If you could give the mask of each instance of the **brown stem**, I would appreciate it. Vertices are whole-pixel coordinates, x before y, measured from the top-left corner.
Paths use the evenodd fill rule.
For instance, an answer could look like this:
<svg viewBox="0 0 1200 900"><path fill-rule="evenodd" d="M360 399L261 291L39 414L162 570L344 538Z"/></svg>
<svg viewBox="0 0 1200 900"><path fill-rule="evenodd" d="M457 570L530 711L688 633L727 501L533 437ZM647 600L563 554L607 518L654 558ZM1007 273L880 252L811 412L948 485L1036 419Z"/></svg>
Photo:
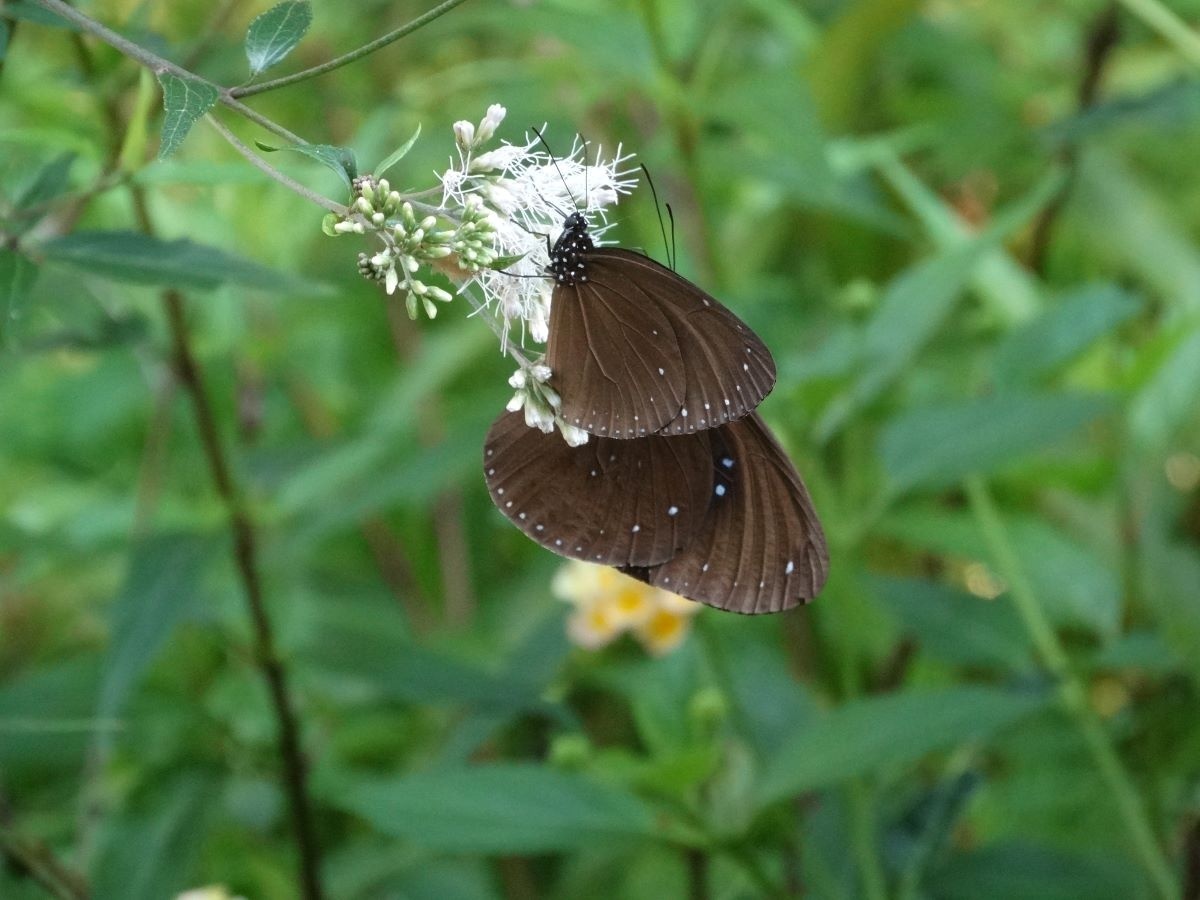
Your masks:
<svg viewBox="0 0 1200 900"><path fill-rule="evenodd" d="M162 297L172 339L174 363L179 380L191 398L197 426L215 486L227 508L234 540L235 565L242 583L254 628L256 661L266 681L279 730L279 749L291 815L299 852L299 877L302 897L306 900L319 900L323 895L319 878L319 852L306 781L306 767L300 743L298 723L290 702L286 671L275 648L272 628L263 594L254 529L225 455L212 407L190 344L182 293L167 289ZM139 215L148 231L150 220Z"/></svg>
<svg viewBox="0 0 1200 900"><path fill-rule="evenodd" d="M1185 836L1183 852L1184 862L1184 877L1183 900L1200 900L1200 817L1192 823Z"/></svg>
<svg viewBox="0 0 1200 900"><path fill-rule="evenodd" d="M688 848L684 851L687 868L689 900L709 900L711 895L709 881L709 857L704 851L696 848Z"/></svg>
<svg viewBox="0 0 1200 900"><path fill-rule="evenodd" d="M1085 64L1077 95L1078 112L1085 112L1095 104L1105 66L1121 35L1117 4L1111 1L1093 23L1086 35L1084 52ZM1060 154L1069 174L1062 188L1045 207L1034 224L1027 264L1038 274L1044 275L1048 251L1054 228L1065 206L1077 177L1079 153L1076 145L1068 145Z"/></svg>
<svg viewBox="0 0 1200 900"><path fill-rule="evenodd" d="M0 858L6 859L19 875L27 876L38 884L50 895L61 900L87 900L90 892L85 880L60 860L49 846L40 841L24 838L15 833L12 811L4 794L0 792Z"/></svg>
<svg viewBox="0 0 1200 900"><path fill-rule="evenodd" d="M277 721L281 764L298 851L300 895L305 900L320 900L323 896L319 875L319 851L297 719L290 701L286 671L277 653L262 587L254 528L223 448L214 412L190 343L182 293L166 289L161 297L171 336L176 375L190 397L200 437L214 484L226 507L234 543L235 564L242 583L253 626L256 662L265 680ZM135 185L129 187L136 221L145 234L156 232L143 189ZM109 133L116 147L121 133L119 107L111 97L104 102L105 116L118 126ZM92 59L83 42L75 43L84 73L91 69ZM117 149L113 151L109 162L115 161Z"/></svg>

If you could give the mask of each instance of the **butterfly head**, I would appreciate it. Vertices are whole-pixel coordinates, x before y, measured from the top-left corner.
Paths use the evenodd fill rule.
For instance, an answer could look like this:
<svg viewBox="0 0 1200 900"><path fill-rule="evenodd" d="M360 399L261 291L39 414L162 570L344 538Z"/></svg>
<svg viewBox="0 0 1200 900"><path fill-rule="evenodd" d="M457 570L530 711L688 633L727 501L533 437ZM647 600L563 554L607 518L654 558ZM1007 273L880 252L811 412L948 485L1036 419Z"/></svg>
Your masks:
<svg viewBox="0 0 1200 900"><path fill-rule="evenodd" d="M587 221L583 214L576 212L564 219L562 232L551 250L549 273L558 285L574 285L579 282L587 282L587 266L583 255L595 246L589 234Z"/></svg>

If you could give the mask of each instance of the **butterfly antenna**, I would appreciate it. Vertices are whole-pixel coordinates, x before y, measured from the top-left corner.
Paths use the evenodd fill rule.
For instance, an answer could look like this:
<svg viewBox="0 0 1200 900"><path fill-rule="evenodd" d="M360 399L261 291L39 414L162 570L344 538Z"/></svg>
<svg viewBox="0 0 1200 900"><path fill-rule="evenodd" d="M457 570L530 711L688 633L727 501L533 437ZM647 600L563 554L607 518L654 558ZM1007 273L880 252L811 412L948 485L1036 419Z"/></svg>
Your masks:
<svg viewBox="0 0 1200 900"><path fill-rule="evenodd" d="M549 155L551 162L559 176L562 182L567 195L575 206L578 213L578 205L574 200L574 196L561 170L557 164L557 159L544 137L543 132L534 126L533 131Z"/></svg>
<svg viewBox="0 0 1200 900"><path fill-rule="evenodd" d="M675 270L674 251L674 220L672 214L671 219L672 226L670 242L668 241L667 234L657 193L651 175L644 163L640 165L652 193L664 244L664 248L668 255L668 268ZM669 203L667 205L668 215L671 215Z"/></svg>
<svg viewBox="0 0 1200 900"><path fill-rule="evenodd" d="M669 202L665 204L670 224L670 268L674 271L676 267L677 256L676 239L676 225L673 210ZM660 226L661 224L661 216L660 218Z"/></svg>

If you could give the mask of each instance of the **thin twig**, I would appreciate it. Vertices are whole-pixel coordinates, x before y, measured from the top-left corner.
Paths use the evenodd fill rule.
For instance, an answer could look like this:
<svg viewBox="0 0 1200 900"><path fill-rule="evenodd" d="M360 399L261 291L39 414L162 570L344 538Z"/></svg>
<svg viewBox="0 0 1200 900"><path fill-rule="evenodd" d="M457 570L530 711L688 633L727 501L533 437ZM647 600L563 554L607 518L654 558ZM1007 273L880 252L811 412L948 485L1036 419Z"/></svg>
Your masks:
<svg viewBox="0 0 1200 900"><path fill-rule="evenodd" d="M50 847L42 842L18 836L13 826L13 814L6 795L0 792L0 858L7 859L18 874L27 875L51 895L62 900L87 900L90 892L84 879L61 861Z"/></svg>
<svg viewBox="0 0 1200 900"><path fill-rule="evenodd" d="M374 52L415 31L466 1L464 0L446 0L438 6L428 12L404 25L354 50L334 59L294 74L251 85L246 85L232 88L229 93L233 98L250 96L263 93L313 78L351 63Z"/></svg>
<svg viewBox="0 0 1200 900"><path fill-rule="evenodd" d="M684 850L684 854L688 876L688 894L689 900L708 900L711 896L709 882L709 855L703 850L698 848L690 847Z"/></svg>
<svg viewBox="0 0 1200 900"><path fill-rule="evenodd" d="M218 91L218 101L266 130L291 143L303 145L307 143L302 138L245 105L232 95L229 89L214 83L152 52L85 15L62 0L35 0L39 5L76 25L83 31L99 39L136 61L156 74L169 73L181 78L203 83Z"/></svg>
<svg viewBox="0 0 1200 900"><path fill-rule="evenodd" d="M1087 32L1084 51L1085 63L1078 91L1077 112L1082 114L1094 106L1106 64L1119 41L1120 25L1116 1L1112 1L1097 17ZM1034 224L1027 263L1033 271L1044 275L1047 257L1053 230L1067 202L1077 180L1079 164L1079 147L1073 143L1068 143L1061 152L1060 157L1068 175L1061 188L1044 208Z"/></svg>
<svg viewBox="0 0 1200 900"><path fill-rule="evenodd" d="M224 451L212 407L191 347L184 309L184 298L177 290L166 290L162 297L171 335L175 365L178 377L191 399L197 426L212 478L229 514L234 541L235 564L242 584L253 623L256 661L266 681L279 730L279 750L299 854L301 896L308 900L319 900L323 895L319 878L319 853L307 784L306 766L300 744L299 727L291 704L286 671L275 648L272 628L262 589L255 532Z"/></svg>
<svg viewBox="0 0 1200 900"><path fill-rule="evenodd" d="M341 216L347 212L347 208L308 189L269 164L237 138L230 130L213 115L207 114L204 119L252 165L279 183L313 203Z"/></svg>

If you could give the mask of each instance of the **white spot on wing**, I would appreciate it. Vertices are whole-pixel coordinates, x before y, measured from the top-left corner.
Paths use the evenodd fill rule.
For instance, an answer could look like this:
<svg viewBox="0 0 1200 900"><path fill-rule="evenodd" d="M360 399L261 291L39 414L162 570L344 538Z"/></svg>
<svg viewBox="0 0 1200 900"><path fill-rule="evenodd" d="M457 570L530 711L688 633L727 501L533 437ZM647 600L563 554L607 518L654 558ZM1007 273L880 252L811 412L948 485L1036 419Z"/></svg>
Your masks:
<svg viewBox="0 0 1200 900"><path fill-rule="evenodd" d="M668 508L667 512L668 516L673 516L677 515L679 510L677 506L672 505L672 506Z"/></svg>

